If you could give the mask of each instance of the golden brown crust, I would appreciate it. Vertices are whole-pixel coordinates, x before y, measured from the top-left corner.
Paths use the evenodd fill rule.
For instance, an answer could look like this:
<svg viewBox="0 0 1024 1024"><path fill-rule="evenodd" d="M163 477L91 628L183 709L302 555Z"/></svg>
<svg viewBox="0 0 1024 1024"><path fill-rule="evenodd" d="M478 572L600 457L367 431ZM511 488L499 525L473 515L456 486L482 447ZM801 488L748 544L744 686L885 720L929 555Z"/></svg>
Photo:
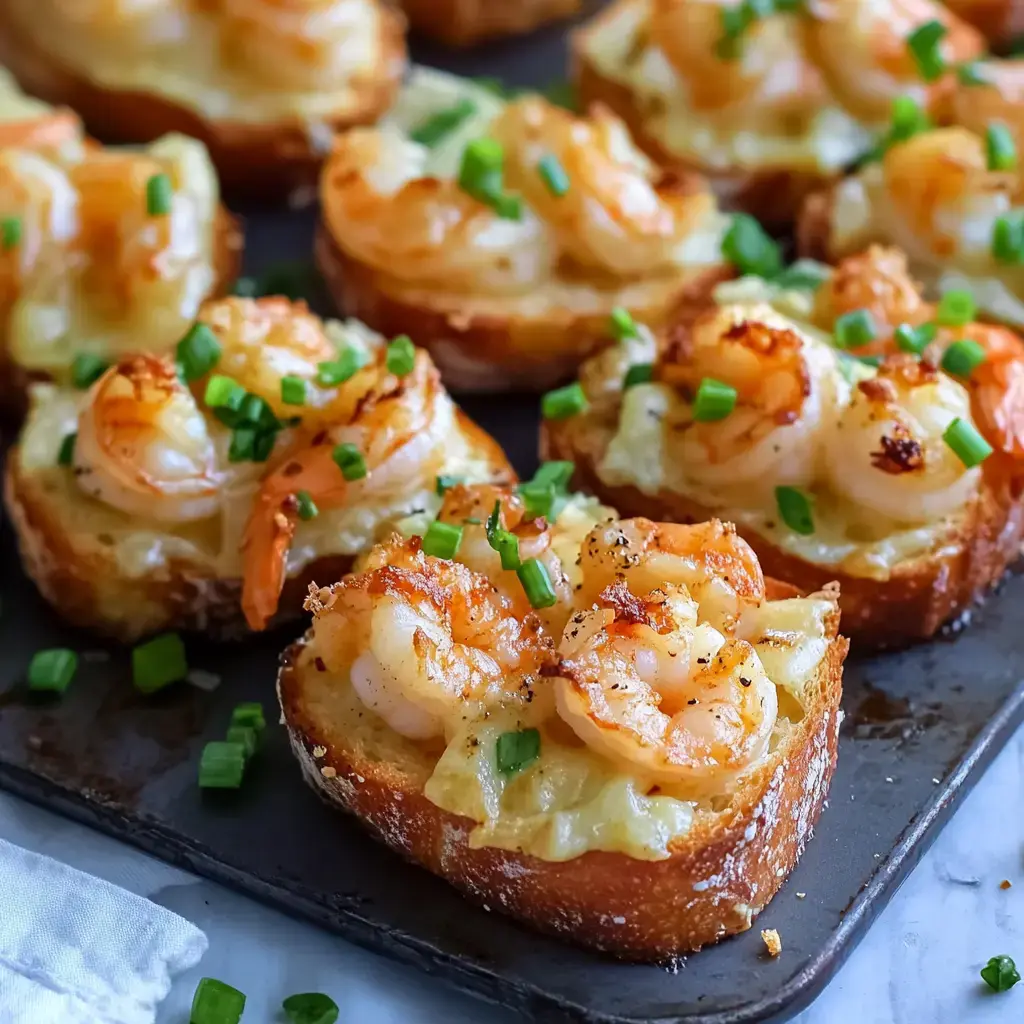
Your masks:
<svg viewBox="0 0 1024 1024"><path fill-rule="evenodd" d="M337 307L388 337L406 333L429 351L447 386L460 391L543 391L569 378L586 357L609 342L608 317L613 307L622 304L617 290L602 293L599 311L577 312L565 307L547 309L540 315L525 316L518 311L516 299L492 301L487 309L472 310L465 299L454 297L447 302L430 289L411 289L345 254L322 223L316 239L316 262ZM635 317L655 330L667 323L684 295L697 287L702 293L733 274L724 267L711 267L686 277L665 277L652 280L641 303L629 303Z"/></svg>
<svg viewBox="0 0 1024 1024"><path fill-rule="evenodd" d="M299 119L264 124L210 120L156 93L109 90L73 69L62 66L17 25L7 3L0 3L0 62L12 72L26 91L54 104L70 104L97 135L110 142L145 142L174 131L198 139L207 146L225 192L239 198L276 201L315 186L318 170L327 152L311 138L308 128ZM334 132L376 121L393 102L401 83L406 61L403 16L385 4L382 13L381 74L357 86L355 101L325 121Z"/></svg>
<svg viewBox="0 0 1024 1024"><path fill-rule="evenodd" d="M494 848L471 849L467 841L473 822L441 810L424 797L421 785L392 763L368 758L351 739L318 717L319 703L309 699L295 661L302 642L287 651L278 681L278 692L291 742L308 782L328 801L356 815L372 834L397 852L449 881L471 899L580 944L633 960L656 960L678 955L750 927L752 918L770 901L798 859L821 810L835 766L843 663L849 643L835 634L837 622L830 623L833 638L812 688L807 714L763 764L745 776L727 811L699 814L691 831L674 845L671 857L660 861L637 860L618 853L591 852L561 863Z"/></svg>
<svg viewBox="0 0 1024 1024"><path fill-rule="evenodd" d="M580 9L582 0L482 0L400 0L413 30L452 46L470 46L489 38L526 33L545 23L570 16Z"/></svg>

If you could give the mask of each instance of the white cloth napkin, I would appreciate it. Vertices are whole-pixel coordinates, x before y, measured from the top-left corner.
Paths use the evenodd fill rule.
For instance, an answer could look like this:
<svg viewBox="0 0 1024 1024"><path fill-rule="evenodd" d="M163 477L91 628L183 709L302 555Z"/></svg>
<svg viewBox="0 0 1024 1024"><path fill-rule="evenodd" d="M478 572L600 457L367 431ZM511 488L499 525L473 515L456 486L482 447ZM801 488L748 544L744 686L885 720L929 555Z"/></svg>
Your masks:
<svg viewBox="0 0 1024 1024"><path fill-rule="evenodd" d="M104 881L0 840L0 1024L153 1024L157 1004L168 994L173 976L194 966L208 947L206 937L198 928L166 909Z"/></svg>

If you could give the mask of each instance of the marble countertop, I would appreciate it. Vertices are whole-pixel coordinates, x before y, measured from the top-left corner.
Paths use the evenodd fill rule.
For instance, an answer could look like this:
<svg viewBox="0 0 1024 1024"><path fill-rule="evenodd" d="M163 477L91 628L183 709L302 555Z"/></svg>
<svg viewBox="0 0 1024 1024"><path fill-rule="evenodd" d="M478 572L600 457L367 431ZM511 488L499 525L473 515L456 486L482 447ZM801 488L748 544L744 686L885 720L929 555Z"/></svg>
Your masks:
<svg viewBox="0 0 1024 1024"><path fill-rule="evenodd" d="M811 1007L794 1019L801 1024L971 1024L1024 1020L1024 983L1004 995L989 993L977 974L989 956L1008 952L1024 967L1024 823L1021 811L1024 786L1024 727L999 756L848 961ZM449 990L434 979L361 950L336 937L9 796L0 793L0 837L64 861L148 897L186 917L207 932L211 946L200 966L179 980L158 1014L158 1024L184 1024L197 980L206 974L225 980L248 994L247 1021L276 1023L282 998L299 991L324 991L342 1007L341 1022L365 1024L513 1024L519 1017ZM1007 891L999 887L1003 878L1014 883ZM778 899L795 898L784 889ZM842 812L835 804L827 813Z"/></svg>

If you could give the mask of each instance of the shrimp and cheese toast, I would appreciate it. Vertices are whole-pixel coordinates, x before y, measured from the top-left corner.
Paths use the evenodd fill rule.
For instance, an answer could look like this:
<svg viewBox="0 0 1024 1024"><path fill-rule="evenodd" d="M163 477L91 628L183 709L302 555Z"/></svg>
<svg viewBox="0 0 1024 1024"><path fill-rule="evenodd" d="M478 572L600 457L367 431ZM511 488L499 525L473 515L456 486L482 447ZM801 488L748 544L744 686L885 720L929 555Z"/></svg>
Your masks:
<svg viewBox="0 0 1024 1024"><path fill-rule="evenodd" d="M312 187L333 131L375 121L393 100L406 64L403 18L384 0L224 0L213 5L202 0L149 0L144 4L115 0L6 0L0 6L0 55L27 90L51 102L72 104L95 134L112 141L144 142L174 131L205 142L228 192L270 200Z"/></svg>
<svg viewBox="0 0 1024 1024"><path fill-rule="evenodd" d="M553 520L526 520L515 495L461 488L441 510L442 536L463 522L455 556L436 547L438 536L389 541L371 551L359 573L309 595L312 629L286 653L277 686L286 728L306 778L324 798L357 816L373 835L482 903L571 941L631 959L654 960L681 954L748 928L795 865L820 811L835 765L845 639L839 636L836 590L795 598L764 579L753 551L729 527L717 522L686 526L616 519L609 509L571 498ZM474 508L491 512L487 526L466 522L466 508ZM510 536L519 570L510 569Z"/></svg>
<svg viewBox="0 0 1024 1024"><path fill-rule="evenodd" d="M340 307L386 334L409 333L430 350L449 386L475 390L542 389L570 375L586 354L607 341L608 314L619 306L655 324L665 320L684 288L696 278L726 274L720 243L729 223L695 176L661 175L633 146L621 122L603 110L582 119L533 95L508 103L479 87L440 72L417 69L394 109L377 129L356 129L339 137L321 175L321 224L317 245L318 264Z"/></svg>
<svg viewBox="0 0 1024 1024"><path fill-rule="evenodd" d="M580 413L544 422L542 447L547 457L574 461L578 485L627 513L687 522L717 514L734 522L758 554L766 573L808 591L836 579L842 588L843 631L862 647L899 645L930 636L995 583L1019 554L1024 528L1021 494L1024 471L1024 343L1006 328L970 322L971 310L927 303L907 273L904 257L896 250L873 249L844 261L814 293L780 289L752 276L719 286L712 302L694 307L659 344L647 331L596 357L582 367Z"/></svg>
<svg viewBox="0 0 1024 1024"><path fill-rule="evenodd" d="M390 344L357 322L322 322L301 304L279 298L212 301L172 356L125 355L85 391L46 383L32 387L31 411L17 444L7 455L5 499L27 572L53 606L70 621L127 641L157 630L180 628L229 635L266 626L273 619L297 615L309 579L342 573L384 532L414 528L441 505L438 477L504 481L515 479L499 447L454 406L427 354L402 339Z"/></svg>
<svg viewBox="0 0 1024 1024"><path fill-rule="evenodd" d="M749 211L775 228L790 226L805 195L833 179L874 146L875 135L887 124L893 99L905 95L932 109L952 87L952 71L925 83L906 40L916 29L935 20L948 32L936 46L949 67L981 54L984 42L978 33L934 0L825 0L812 4L778 5L762 16L740 17L748 8L731 0L617 0L574 35L574 76L582 103L603 102L626 121L639 145L663 166L696 170L706 175L724 204Z"/></svg>
<svg viewBox="0 0 1024 1024"><path fill-rule="evenodd" d="M503 0L497 3L492 0L401 0L401 5L413 30L453 46L470 46L487 39L529 32L543 24L572 15L580 9L581 0Z"/></svg>

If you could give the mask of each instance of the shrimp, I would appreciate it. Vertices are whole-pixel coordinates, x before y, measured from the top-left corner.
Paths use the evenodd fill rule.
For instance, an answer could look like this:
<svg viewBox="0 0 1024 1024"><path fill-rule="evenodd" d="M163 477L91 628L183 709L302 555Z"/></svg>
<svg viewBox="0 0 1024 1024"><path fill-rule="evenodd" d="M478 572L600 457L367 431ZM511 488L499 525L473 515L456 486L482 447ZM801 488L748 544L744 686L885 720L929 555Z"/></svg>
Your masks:
<svg viewBox="0 0 1024 1024"><path fill-rule="evenodd" d="M567 626L559 650L561 657L554 682L557 714L589 748L624 768L662 785L671 784L691 796L707 796L724 790L766 751L778 714L778 693L749 642L724 635L706 622L699 624L696 605L683 588L667 584L639 597L622 583L603 592L598 607L578 613Z"/></svg>
<svg viewBox="0 0 1024 1024"><path fill-rule="evenodd" d="M924 81L906 40L917 29L930 21L938 21L948 30L939 47L947 68L982 55L986 46L981 35L942 5L931 0L879 0L869 3L859 0L823 0L807 7L805 18L807 47L810 54L845 107L864 122L882 124L888 120L893 99L906 94L930 110L936 108L953 85L953 75L945 75L931 84Z"/></svg>
<svg viewBox="0 0 1024 1024"><path fill-rule="evenodd" d="M190 392L180 383L171 360L145 355L127 358L109 369L93 386L80 413L74 459L76 483L83 492L131 516L171 523L182 523L208 518L220 508L222 479L216 468L215 451L205 420Z"/></svg>
<svg viewBox="0 0 1024 1024"><path fill-rule="evenodd" d="M520 220L505 219L461 189L456 181L426 176L427 149L389 129L354 129L337 138L321 179L322 210L333 241L352 257L392 277L449 290L462 289L504 293L525 293L550 275L555 255L547 228L527 209Z"/></svg>
<svg viewBox="0 0 1024 1024"><path fill-rule="evenodd" d="M81 122L72 111L63 108L37 115L6 119L0 111L0 151L16 147L41 151L59 151L67 144L79 140L82 135Z"/></svg>
<svg viewBox="0 0 1024 1024"><path fill-rule="evenodd" d="M767 306L724 306L699 316L689 329L676 336L656 363L656 378L678 389L686 400L692 403L702 379L709 378L734 387L737 393L736 407L726 418L711 422L686 421L666 429L679 429L678 450L684 472L693 479L714 485L771 479L777 482L800 483L813 468L812 450L825 412L822 394L831 386L831 354L821 346L812 348L792 323Z"/></svg>
<svg viewBox="0 0 1024 1024"><path fill-rule="evenodd" d="M651 164L633 144L624 123L600 105L586 118L579 118L534 96L510 104L492 127L492 134L505 146L507 184L523 193L530 205L553 231L562 252L581 265L623 276L649 273L681 261L681 247L689 236L716 211L713 197L696 179L668 173L656 174ZM543 160L554 157L571 183L563 195L554 195L537 170Z"/></svg>
<svg viewBox="0 0 1024 1024"><path fill-rule="evenodd" d="M989 124L1000 123L1006 126L1015 138L1018 152L1024 147L1024 114L1021 109L1024 102L1024 59L987 60L978 66L978 72L983 81L976 85L959 84L950 97L947 119L983 137Z"/></svg>
<svg viewBox="0 0 1024 1024"><path fill-rule="evenodd" d="M445 736L476 708L482 712L488 704L532 701L531 682L553 655L551 638L541 633L537 617L516 615L510 600L494 589L489 579L456 562L425 556L416 539L378 546L370 569L322 591L312 587L305 607L314 613L311 647L329 672L348 675L358 698L399 734L418 741Z"/></svg>
<svg viewBox="0 0 1024 1024"><path fill-rule="evenodd" d="M900 354L887 357L874 378L862 381L853 390L851 402L842 413L826 445L825 467L833 492L870 511L899 523L934 521L956 512L975 493L981 469L968 469L942 438L949 424L958 417L971 422L970 400L966 390L950 377L939 373L931 363Z"/></svg>

